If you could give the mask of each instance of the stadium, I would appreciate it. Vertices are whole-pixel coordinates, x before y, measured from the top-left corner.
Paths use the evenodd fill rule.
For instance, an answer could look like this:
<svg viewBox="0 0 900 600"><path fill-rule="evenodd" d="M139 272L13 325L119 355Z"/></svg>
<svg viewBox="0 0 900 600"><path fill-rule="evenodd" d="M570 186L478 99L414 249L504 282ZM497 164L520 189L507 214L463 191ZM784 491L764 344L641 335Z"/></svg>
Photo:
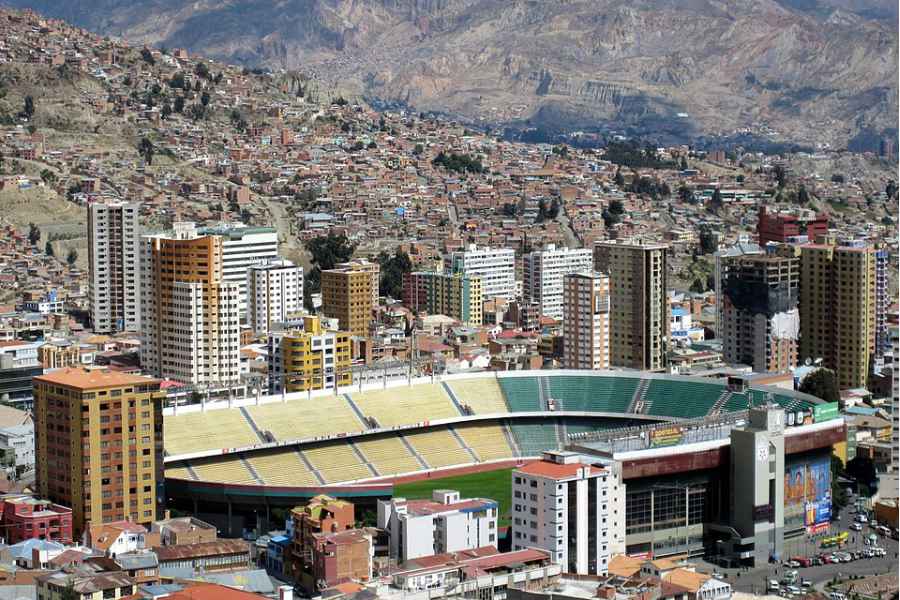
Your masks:
<svg viewBox="0 0 900 600"><path fill-rule="evenodd" d="M561 370L463 374L317 392L261 397L166 408L164 418L166 505L191 511L232 535L281 527L284 511L321 492L368 505L393 493L395 483L492 471L509 480L509 468L540 458L541 451L567 447L595 452L601 446L622 463L626 491L626 530L629 553L667 554L704 552L714 531L711 527L729 511L727 432L750 407L773 402L785 410L797 427L785 433L785 472L809 473L829 460L832 445L846 439L842 421L811 423L819 398L780 388L731 380L631 372ZM802 496L796 509L785 508L785 534L802 535L811 525L805 521L805 503L824 499Z"/></svg>

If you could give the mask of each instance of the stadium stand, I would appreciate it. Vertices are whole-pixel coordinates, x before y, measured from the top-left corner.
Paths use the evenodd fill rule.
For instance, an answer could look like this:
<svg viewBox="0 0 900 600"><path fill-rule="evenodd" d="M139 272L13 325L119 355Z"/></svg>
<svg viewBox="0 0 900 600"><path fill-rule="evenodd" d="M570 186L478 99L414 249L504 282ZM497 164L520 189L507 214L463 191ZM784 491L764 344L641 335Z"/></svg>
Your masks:
<svg viewBox="0 0 900 600"><path fill-rule="evenodd" d="M378 436L374 438L367 438L356 441L356 446L377 471L382 476L418 471L423 469L414 456L410 454L400 439L394 435L387 434L383 436Z"/></svg>
<svg viewBox="0 0 900 600"><path fill-rule="evenodd" d="M319 481L312 472L310 472L297 453L291 449L279 449L271 452L247 454L246 458L267 485L295 486L318 485Z"/></svg>
<svg viewBox="0 0 900 600"><path fill-rule="evenodd" d="M238 455L216 457L212 459L203 459L190 462L191 467L202 481L254 484L258 483L249 470L245 466Z"/></svg>
<svg viewBox="0 0 900 600"><path fill-rule="evenodd" d="M592 377L574 376L558 376L549 378L550 396L559 403L559 410L574 411L619 412L626 412L639 382L638 378L596 376Z"/></svg>
<svg viewBox="0 0 900 600"><path fill-rule="evenodd" d="M165 478L173 478L187 480L192 480L193 478L188 468L186 467L167 467L165 470Z"/></svg>
<svg viewBox="0 0 900 600"><path fill-rule="evenodd" d="M476 414L505 413L509 411L500 387L494 378L478 378L469 380L459 380L447 382L462 404L468 405Z"/></svg>
<svg viewBox="0 0 900 600"><path fill-rule="evenodd" d="M722 410L723 413L736 412L748 409L749 398L747 394L736 392L732 392L725 404Z"/></svg>
<svg viewBox="0 0 900 600"><path fill-rule="evenodd" d="M246 410L259 430L271 432L277 440L284 441L340 433L363 431L366 427L355 414L343 396L320 396L310 400L302 399L279 403L272 403L246 407Z"/></svg>
<svg viewBox="0 0 900 600"><path fill-rule="evenodd" d="M544 410L541 404L539 383L537 378L533 377L512 377L508 378L500 378L499 383L511 412L538 411Z"/></svg>
<svg viewBox="0 0 900 600"><path fill-rule="evenodd" d="M422 421L457 417L461 416L440 384L425 384L416 386L414 394L409 387L401 387L351 394L352 399L365 415L375 417L381 427L386 427L409 424Z"/></svg>
<svg viewBox="0 0 900 600"><path fill-rule="evenodd" d="M375 476L359 458L348 443L336 443L323 445L313 448L304 448L303 453L312 465L327 483L331 483L371 478Z"/></svg>
<svg viewBox="0 0 900 600"><path fill-rule="evenodd" d="M214 449L241 447L259 444L261 440L241 412L233 409L217 409L203 412L184 413L166 417L164 431L164 449L169 456Z"/></svg>
<svg viewBox="0 0 900 600"><path fill-rule="evenodd" d="M555 422L545 423L512 423L511 428L521 452L523 456L540 456L544 450L555 449L559 447Z"/></svg>
<svg viewBox="0 0 900 600"><path fill-rule="evenodd" d="M439 428L430 431L405 435L406 439L431 468L436 468L459 464L465 464L473 462L471 455L461 446L457 440L447 428Z"/></svg>
<svg viewBox="0 0 900 600"><path fill-rule="evenodd" d="M648 414L653 415L689 418L697 418L708 414L722 392L722 384L664 379L655 379L650 382L645 398L650 405Z"/></svg>
<svg viewBox="0 0 900 600"><path fill-rule="evenodd" d="M457 425L453 427L467 446L474 451L479 460L483 461L514 458L514 454L500 425L475 423L473 424Z"/></svg>

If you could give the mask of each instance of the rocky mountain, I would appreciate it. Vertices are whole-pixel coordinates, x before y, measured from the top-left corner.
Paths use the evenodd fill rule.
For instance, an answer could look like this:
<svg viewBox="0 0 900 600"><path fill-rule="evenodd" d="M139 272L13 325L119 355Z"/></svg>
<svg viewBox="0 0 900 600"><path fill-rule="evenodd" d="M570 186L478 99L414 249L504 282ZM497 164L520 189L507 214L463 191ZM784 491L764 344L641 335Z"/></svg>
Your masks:
<svg viewBox="0 0 900 600"><path fill-rule="evenodd" d="M810 144L871 145L883 136L896 136L898 85L897 0L520 0L144 0L6 0L9 5L33 8L104 34L120 36L130 42L177 47L244 64L298 69L351 94L462 116L475 121L568 129L612 128L685 137L733 132L744 127L750 132Z"/></svg>

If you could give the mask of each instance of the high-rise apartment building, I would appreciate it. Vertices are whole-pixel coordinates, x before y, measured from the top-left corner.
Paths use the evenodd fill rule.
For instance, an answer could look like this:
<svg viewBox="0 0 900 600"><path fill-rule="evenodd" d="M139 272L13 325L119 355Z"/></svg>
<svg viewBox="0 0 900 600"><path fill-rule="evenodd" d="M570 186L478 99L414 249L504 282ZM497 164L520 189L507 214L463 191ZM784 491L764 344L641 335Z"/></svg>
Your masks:
<svg viewBox="0 0 900 600"><path fill-rule="evenodd" d="M482 292L484 299L488 299L499 296L509 299L515 298L516 294L515 265L515 251L511 249L501 248L479 247L473 244L468 246L465 250L452 252L445 256L444 272L453 274L461 273L468 277L480 277L482 282Z"/></svg>
<svg viewBox="0 0 900 600"><path fill-rule="evenodd" d="M603 274L590 271L585 273L568 274L564 276L563 309L563 367L569 369L607 369L610 365L610 286L609 277Z"/></svg>
<svg viewBox="0 0 900 600"><path fill-rule="evenodd" d="M238 305L241 319L245 318L247 307L247 273L250 266L266 260L278 260L278 235L276 229L269 227L252 227L241 224L224 224L213 227L201 228L197 233L202 236L212 235L222 237L222 281L238 284Z"/></svg>
<svg viewBox="0 0 900 600"><path fill-rule="evenodd" d="M764 250L759 245L742 240L730 247L722 249L714 253L714 288L716 300L716 311L715 332L716 338L721 338L723 329L723 315L722 300L724 292L724 262L729 259L742 256L763 254Z"/></svg>
<svg viewBox="0 0 900 600"><path fill-rule="evenodd" d="M35 377L35 441L37 461L36 483L40 496L72 508L74 534L79 535L87 525L128 519L137 523L148 524L158 517L163 501L163 433L162 402L166 394L160 391L160 381L127 373L98 369L66 368Z"/></svg>
<svg viewBox="0 0 900 600"><path fill-rule="evenodd" d="M543 459L514 470L512 474L512 551L538 547L551 553L552 559L570 573L603 575L607 573L611 554L624 551L625 491L615 465L607 467L582 463L578 454L552 451L543 453Z"/></svg>
<svg viewBox="0 0 900 600"><path fill-rule="evenodd" d="M119 331L138 331L140 327L139 255L140 241L139 206L134 203L111 202L107 203L96 202L88 206L88 232L89 294L91 322L93 330L100 333L111 333Z"/></svg>
<svg viewBox="0 0 900 600"><path fill-rule="evenodd" d="M359 270L352 267L348 268L325 270L321 272L321 281L322 308L325 316L338 319L340 330L349 332L354 335L364 337L368 336L373 309L371 288L372 284L371 272L367 270Z"/></svg>
<svg viewBox="0 0 900 600"><path fill-rule="evenodd" d="M876 250L863 244L839 246L827 244L808 244L801 246L800 273L800 361L822 359L824 366L835 371L840 389L866 387L872 358L875 352L876 274Z"/></svg>
<svg viewBox="0 0 900 600"><path fill-rule="evenodd" d="M611 366L648 370L664 369L667 365L667 349L670 323L669 304L667 294L667 245L625 240L621 242L613 241L598 242L594 249L594 269L610 276L611 299L610 332L610 362Z"/></svg>
<svg viewBox="0 0 900 600"><path fill-rule="evenodd" d="M470 277L460 274L445 274L433 272L414 272L404 274L403 289L403 304L414 312L424 311L429 314L442 314L472 325L482 325L483 300L481 278L476 276Z"/></svg>
<svg viewBox="0 0 900 600"><path fill-rule="evenodd" d="M875 269L876 279L875 302L875 353L878 358L891 350L890 330L887 316L891 301L889 290L889 250L885 247L879 247L875 253Z"/></svg>
<svg viewBox="0 0 900 600"><path fill-rule="evenodd" d="M892 472L896 473L900 472L898 468L898 462L900 462L900 328L895 326L890 329L891 355L892 392L891 409L892 430L891 453L891 466Z"/></svg>
<svg viewBox="0 0 900 600"><path fill-rule="evenodd" d="M372 304L373 308L379 306L380 274L380 263L367 260L366 258L355 258L343 263L337 263L334 268L337 269L351 269L357 271L361 271L368 272L371 280L371 284Z"/></svg>
<svg viewBox="0 0 900 600"><path fill-rule="evenodd" d="M558 248L552 244L540 250L523 255L523 290L524 300L538 303L542 315L558 320L563 319L563 278L569 274L593 270L593 257L590 249L580 249Z"/></svg>
<svg viewBox="0 0 900 600"><path fill-rule="evenodd" d="M171 378L188 384L226 384L238 381L240 377L240 340L238 303L239 287L237 283L226 281L223 275L223 239L218 236L198 236L193 223L176 223L174 233L142 237L141 270L141 318L142 328L141 361L144 370L158 377Z"/></svg>
<svg viewBox="0 0 900 600"><path fill-rule="evenodd" d="M325 389L333 389L337 386L346 386L352 384L351 361L351 345L350 334L342 331L333 331L324 329L319 318L314 316L305 316L303 331L270 332L268 338L268 357L269 393L276 394Z"/></svg>
<svg viewBox="0 0 900 600"><path fill-rule="evenodd" d="M286 260L269 260L248 267L247 295L249 324L252 330L259 334L266 334L275 323L283 322L292 316L297 316L303 309L303 269Z"/></svg>
<svg viewBox="0 0 900 600"><path fill-rule="evenodd" d="M741 363L751 366L755 372L785 372L796 366L800 331L799 298L799 248L787 245L768 245L765 254L753 254L723 258L723 295L716 300L722 307L723 321L721 333L724 358L729 363Z"/></svg>

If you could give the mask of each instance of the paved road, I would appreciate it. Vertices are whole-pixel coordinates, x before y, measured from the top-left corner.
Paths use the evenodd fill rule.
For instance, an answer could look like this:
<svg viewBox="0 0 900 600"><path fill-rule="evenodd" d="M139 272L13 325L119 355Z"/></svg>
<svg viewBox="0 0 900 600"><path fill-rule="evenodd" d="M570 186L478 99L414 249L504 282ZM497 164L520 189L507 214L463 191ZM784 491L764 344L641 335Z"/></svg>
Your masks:
<svg viewBox="0 0 900 600"><path fill-rule="evenodd" d="M879 536L877 544L888 552L884 558L862 559L848 563L823 565L815 567L797 569L801 578L810 580L817 589L822 589L826 583L836 576L858 575L865 576L896 572L898 561L898 544L896 540ZM771 565L747 571L736 569L726 569L701 561L697 570L707 573L715 571L722 573L735 590L749 593L764 594L769 579L780 580L787 569L781 565ZM827 551L819 548L820 539L811 539L804 535L803 539L787 541L785 545L785 557L798 556L813 556ZM851 551L865 549L864 538L875 531L865 525L862 532L849 531L851 536L850 541L844 549ZM841 531L847 531L853 517L844 510L839 521L832 523L831 535Z"/></svg>

